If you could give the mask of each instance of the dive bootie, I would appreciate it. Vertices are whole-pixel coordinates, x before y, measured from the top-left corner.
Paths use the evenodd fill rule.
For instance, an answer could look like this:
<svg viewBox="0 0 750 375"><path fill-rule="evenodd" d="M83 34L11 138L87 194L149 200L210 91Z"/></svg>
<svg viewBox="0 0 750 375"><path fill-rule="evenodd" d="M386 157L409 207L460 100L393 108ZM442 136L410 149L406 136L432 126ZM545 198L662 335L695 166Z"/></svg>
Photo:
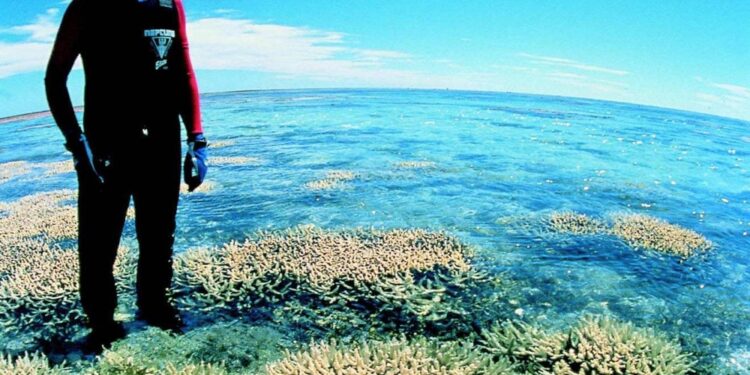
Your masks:
<svg viewBox="0 0 750 375"><path fill-rule="evenodd" d="M102 326L97 326L92 329L91 333L87 336L82 348L84 353L98 355L104 350L110 348L115 341L125 338L127 334L125 329L121 323L117 322L111 322L113 323Z"/></svg>
<svg viewBox="0 0 750 375"><path fill-rule="evenodd" d="M152 307L144 308L140 308L137 315L137 319L144 321L148 325L159 328L163 330L169 331L174 334L180 335L184 333L185 325L177 309L170 304L165 304L156 308Z"/></svg>

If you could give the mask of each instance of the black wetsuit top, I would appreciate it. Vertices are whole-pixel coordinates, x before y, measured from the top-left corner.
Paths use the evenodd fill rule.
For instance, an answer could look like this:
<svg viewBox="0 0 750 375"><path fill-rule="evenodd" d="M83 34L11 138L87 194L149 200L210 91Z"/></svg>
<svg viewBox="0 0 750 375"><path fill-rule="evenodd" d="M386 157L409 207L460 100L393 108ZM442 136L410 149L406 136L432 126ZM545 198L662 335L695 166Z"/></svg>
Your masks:
<svg viewBox="0 0 750 375"><path fill-rule="evenodd" d="M157 134L169 128L171 133L178 127L180 113L190 134L202 132L195 80L188 52L183 8L180 0L73 0L64 17L47 74L48 97L53 114L66 138L81 131L74 116L65 84L71 58L80 54L83 61L86 81L84 123L85 132L95 153L104 154L115 153L132 138L148 133Z"/></svg>

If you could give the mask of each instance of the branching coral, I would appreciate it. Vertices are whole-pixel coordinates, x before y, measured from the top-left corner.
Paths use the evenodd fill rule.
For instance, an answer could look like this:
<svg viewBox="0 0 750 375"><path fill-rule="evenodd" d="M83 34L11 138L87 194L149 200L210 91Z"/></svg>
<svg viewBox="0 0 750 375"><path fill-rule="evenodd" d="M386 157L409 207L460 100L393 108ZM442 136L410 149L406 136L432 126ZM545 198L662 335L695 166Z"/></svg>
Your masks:
<svg viewBox="0 0 750 375"><path fill-rule="evenodd" d="M278 346L284 344L281 334L269 328L253 326L241 323L236 322L216 324L190 331L182 336L175 336L154 328L132 334L128 337L115 343L111 349L104 352L99 361L89 372L99 375L131 373L144 374L161 374L165 373L190 374L257 373L268 362L282 358L282 349ZM203 368L202 372L190 372Z"/></svg>
<svg viewBox="0 0 750 375"><path fill-rule="evenodd" d="M553 212L549 217L549 226L553 231L561 233L569 233L577 235L597 234L606 231L606 226L601 221L583 214L567 211Z"/></svg>
<svg viewBox="0 0 750 375"><path fill-rule="evenodd" d="M678 255L684 257L690 257L701 251L709 250L714 244L698 233L650 216L638 214L623 214L615 217L615 221L611 230L613 234L621 238L631 246L637 248L643 248Z"/></svg>
<svg viewBox="0 0 750 375"><path fill-rule="evenodd" d="M530 325L514 323L504 323L482 332L481 348L498 358L505 358L518 365L527 372L543 374L565 375L576 374L663 374L678 375L691 373L694 363L690 354L683 353L679 345L670 341L650 330L638 329L627 323L622 323L606 318L584 318L578 325L565 332L548 334Z"/></svg>
<svg viewBox="0 0 750 375"><path fill-rule="evenodd" d="M357 176L354 172L343 170L333 170L327 172L326 177L322 179L309 182L304 185L309 190L329 190L340 189L346 187L345 182L354 180Z"/></svg>
<svg viewBox="0 0 750 375"><path fill-rule="evenodd" d="M13 264L4 266L6 274L0 282L0 323L6 331L12 333L31 332L38 338L47 341L53 341L68 336L85 321L78 294L79 282L78 275L79 268L78 255L76 251L50 247L42 242L28 242ZM127 249L123 248L118 252L114 271L118 281L118 286L121 290L132 288L132 280L135 270L135 259Z"/></svg>
<svg viewBox="0 0 750 375"><path fill-rule="evenodd" d="M417 328L444 326L460 320L473 295L472 290L489 279L485 274L472 270L469 264L470 250L458 240L444 233L419 230L361 230L330 232L313 227L300 227L283 233L279 232L261 233L253 240L229 244L220 249L191 251L178 258L175 264L175 296L187 307L206 311L218 309L241 311L262 304L284 301L303 301L317 310L329 308L355 310L378 324ZM286 308L302 313L310 310L305 306L293 303Z"/></svg>
<svg viewBox="0 0 750 375"><path fill-rule="evenodd" d="M46 357L40 354L34 354L32 355L26 354L18 358L3 358L0 361L0 374L9 375L59 375L70 374L70 372L67 368L60 366L50 367Z"/></svg>
<svg viewBox="0 0 750 375"><path fill-rule="evenodd" d="M513 374L513 368L506 362L493 363L473 348L472 344L467 342L441 342L422 338L417 340L393 339L386 341L360 342L348 347L340 345L336 342L313 344L307 351L288 353L285 359L267 366L267 375L281 375L304 374L319 375L352 374L373 375L395 373L413 375L434 375Z"/></svg>
<svg viewBox="0 0 750 375"><path fill-rule="evenodd" d="M0 244L6 247L25 239L41 237L47 241L55 241L75 238L77 234L77 210L74 205L66 204L76 200L77 192L70 190L64 190L48 193L36 194L22 198L18 201L0 205L0 211L4 214L0 219Z"/></svg>

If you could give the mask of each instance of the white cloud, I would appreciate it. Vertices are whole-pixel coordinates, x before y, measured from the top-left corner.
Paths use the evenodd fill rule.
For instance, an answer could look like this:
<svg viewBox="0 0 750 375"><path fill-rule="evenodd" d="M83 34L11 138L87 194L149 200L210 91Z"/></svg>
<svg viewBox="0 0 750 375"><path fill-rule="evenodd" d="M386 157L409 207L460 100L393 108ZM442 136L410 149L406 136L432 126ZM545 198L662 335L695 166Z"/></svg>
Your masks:
<svg viewBox="0 0 750 375"><path fill-rule="evenodd" d="M0 30L0 34L12 34L25 36L24 41L11 43L0 41L0 79L19 74L44 70L52 48L57 29L59 9L51 8L43 14L37 16L35 22L28 24Z"/></svg>
<svg viewBox="0 0 750 375"><path fill-rule="evenodd" d="M703 90L695 93L696 103L703 110L722 115L740 118L750 119L750 88L732 83L716 83L702 78L697 80L704 85Z"/></svg>
<svg viewBox="0 0 750 375"><path fill-rule="evenodd" d="M631 73L623 70L622 70L603 67L584 63L568 59L556 57L541 56L525 53L519 53L518 55L535 64L541 64L575 69L584 71L608 74L618 76L625 76Z"/></svg>
<svg viewBox="0 0 750 375"><path fill-rule="evenodd" d="M29 41L38 42L53 42L57 32L58 24L57 17L60 10L56 8L49 8L44 14L38 15L36 21L33 23L25 25L12 27L8 30L6 32L15 34L28 35Z"/></svg>
<svg viewBox="0 0 750 375"><path fill-rule="evenodd" d="M733 95L737 96L741 98L745 98L750 99L750 88L745 87L737 85L724 83L713 83L712 86L723 90Z"/></svg>
<svg viewBox="0 0 750 375"><path fill-rule="evenodd" d="M418 73L392 67L410 58L409 54L397 51L353 48L347 45L346 36L342 33L299 27L271 24L259 24L246 19L206 18L187 23L188 27L192 58L197 69L221 70L248 70L327 81L336 80L355 80L359 83L403 86L410 83L420 82L426 79Z"/></svg>

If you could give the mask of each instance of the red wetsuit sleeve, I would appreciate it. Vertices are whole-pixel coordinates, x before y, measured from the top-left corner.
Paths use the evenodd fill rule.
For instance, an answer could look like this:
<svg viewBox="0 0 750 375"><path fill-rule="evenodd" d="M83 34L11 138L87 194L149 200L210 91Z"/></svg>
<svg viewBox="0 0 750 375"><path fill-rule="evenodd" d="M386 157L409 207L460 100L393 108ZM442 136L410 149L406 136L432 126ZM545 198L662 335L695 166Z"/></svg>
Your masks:
<svg viewBox="0 0 750 375"><path fill-rule="evenodd" d="M179 28L178 32L179 46L182 50L181 57L183 60L183 65L185 70L186 88L186 92L184 93L180 111L184 124L189 135L194 135L203 132L201 121L199 94L197 83L189 52L189 46L186 29L186 19L182 0L173 0L178 13Z"/></svg>
<svg viewBox="0 0 750 375"><path fill-rule="evenodd" d="M80 52L81 20L80 0L73 0L67 9L64 16L56 38L46 72L45 79L46 94L50 110L58 126L68 142L77 139L82 133L72 104L67 86L67 78Z"/></svg>

